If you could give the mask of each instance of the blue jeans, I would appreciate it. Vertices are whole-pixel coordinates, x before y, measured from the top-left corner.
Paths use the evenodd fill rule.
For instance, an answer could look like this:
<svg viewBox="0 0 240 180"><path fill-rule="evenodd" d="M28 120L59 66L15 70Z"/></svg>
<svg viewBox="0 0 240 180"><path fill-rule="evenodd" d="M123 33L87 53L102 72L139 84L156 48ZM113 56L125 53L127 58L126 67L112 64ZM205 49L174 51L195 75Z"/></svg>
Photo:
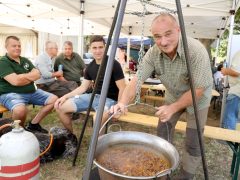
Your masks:
<svg viewBox="0 0 240 180"><path fill-rule="evenodd" d="M229 129L231 129L235 130L236 128L236 124L238 120L238 116L240 105L240 97L237 96L233 94L229 94L227 97L226 102L224 114L223 121L223 127Z"/></svg>
<svg viewBox="0 0 240 180"><path fill-rule="evenodd" d="M91 96L93 94L89 93L91 94L83 94L72 97L71 100L72 100L76 110L75 112L79 112L86 111L88 108L90 102ZM105 107L104 106L104 111L108 111L110 108L112 106L116 104L116 101L109 98L106 98ZM95 94L95 96L92 104L92 108L96 111L97 111L99 104L100 96L99 94Z"/></svg>
<svg viewBox="0 0 240 180"><path fill-rule="evenodd" d="M41 89L37 89L34 93L8 93L0 95L0 103L4 105L5 107L11 111L17 106L20 105L24 105L28 104L39 105L41 106L46 105L49 99L53 94L50 93L42 90Z"/></svg>

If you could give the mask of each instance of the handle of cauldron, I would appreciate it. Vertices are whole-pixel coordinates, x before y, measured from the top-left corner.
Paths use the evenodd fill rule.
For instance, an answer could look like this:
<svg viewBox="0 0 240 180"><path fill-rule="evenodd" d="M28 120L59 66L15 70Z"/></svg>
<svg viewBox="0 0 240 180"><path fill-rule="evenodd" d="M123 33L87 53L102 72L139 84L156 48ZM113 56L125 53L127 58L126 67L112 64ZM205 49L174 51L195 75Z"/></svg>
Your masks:
<svg viewBox="0 0 240 180"><path fill-rule="evenodd" d="M166 170L159 172L156 174L154 179L156 179L164 175L167 175L167 179L171 179L170 178L169 174L172 172L171 169L166 169Z"/></svg>
<svg viewBox="0 0 240 180"><path fill-rule="evenodd" d="M112 118L114 116L118 113L120 112L120 110L114 113L110 114L110 116L102 126L100 130L99 131L99 135L101 133L103 129L106 125Z"/></svg>
<svg viewBox="0 0 240 180"><path fill-rule="evenodd" d="M121 112L120 108L117 112L110 114L110 116L102 126L100 130L99 131L99 135L103 129L106 125L116 114L121 113ZM136 103L132 103L134 104L130 104L126 106L124 107L127 108L131 106L136 105Z"/></svg>

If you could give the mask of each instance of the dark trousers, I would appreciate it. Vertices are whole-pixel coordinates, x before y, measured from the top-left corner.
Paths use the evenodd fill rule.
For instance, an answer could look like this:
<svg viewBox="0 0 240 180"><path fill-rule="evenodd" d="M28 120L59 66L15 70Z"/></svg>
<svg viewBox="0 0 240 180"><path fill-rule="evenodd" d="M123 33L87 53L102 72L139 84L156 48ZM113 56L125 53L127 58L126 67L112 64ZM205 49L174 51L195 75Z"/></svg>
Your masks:
<svg viewBox="0 0 240 180"><path fill-rule="evenodd" d="M72 81L64 81L56 80L53 82L42 84L37 84L37 87L43 90L51 93L57 95L55 96L61 97L66 94L70 92L78 87L78 84L76 82Z"/></svg>

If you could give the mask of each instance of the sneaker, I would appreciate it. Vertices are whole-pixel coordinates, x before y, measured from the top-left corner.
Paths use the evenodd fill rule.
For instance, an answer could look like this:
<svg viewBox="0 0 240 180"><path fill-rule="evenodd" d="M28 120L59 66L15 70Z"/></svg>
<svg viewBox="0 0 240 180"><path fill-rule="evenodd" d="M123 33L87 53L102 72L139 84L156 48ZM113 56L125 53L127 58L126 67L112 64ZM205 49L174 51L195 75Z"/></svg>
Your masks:
<svg viewBox="0 0 240 180"><path fill-rule="evenodd" d="M76 112L77 113L72 113L72 117L71 118L72 120L76 120L80 118L80 113Z"/></svg>
<svg viewBox="0 0 240 180"><path fill-rule="evenodd" d="M45 129L41 127L39 123L35 124L32 124L30 121L28 125L28 127L27 125L25 129L32 132L36 132L47 133L49 132Z"/></svg>
<svg viewBox="0 0 240 180"><path fill-rule="evenodd" d="M78 141L76 135L72 133L68 135L68 139L72 142L74 146L77 146Z"/></svg>

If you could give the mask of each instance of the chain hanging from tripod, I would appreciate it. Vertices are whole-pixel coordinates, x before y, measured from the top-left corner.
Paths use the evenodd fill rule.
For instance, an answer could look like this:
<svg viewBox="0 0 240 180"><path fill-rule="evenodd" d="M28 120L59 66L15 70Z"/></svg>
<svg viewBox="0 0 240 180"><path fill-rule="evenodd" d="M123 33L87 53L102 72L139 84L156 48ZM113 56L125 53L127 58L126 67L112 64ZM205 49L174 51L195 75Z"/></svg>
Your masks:
<svg viewBox="0 0 240 180"><path fill-rule="evenodd" d="M138 0L141 4L143 7L143 11L141 12L130 12L125 14L129 14L136 15L140 17L141 17L142 26L141 33L141 44L140 49L138 55L139 55L138 60L138 65L137 78L138 76L137 86L135 102L135 104L139 104L141 99L141 93L142 75L143 68L142 61L143 57L145 53L144 48L144 34L145 24L144 19L146 15L153 14L152 12L147 11L146 6L146 4L151 5L153 6L161 9L168 12L169 13L175 14L177 11L155 4L145 0ZM162 12L157 12L157 14L160 14Z"/></svg>
<svg viewBox="0 0 240 180"><path fill-rule="evenodd" d="M136 0L139 1L143 4L143 3L145 4L149 4L147 5L153 6L162 10L164 11L159 11L155 12L146 10L144 14L145 15L157 14L156 15L163 13L161 12L166 12L172 14L176 14L177 12L176 10L170 9L157 4L155 4L149 1L145 0ZM139 17L142 17L143 13L138 11L133 11L135 12L125 12L125 14L135 15Z"/></svg>
<svg viewBox="0 0 240 180"><path fill-rule="evenodd" d="M177 12L177 10L173 10L162 6L157 4L155 4L147 0L136 0L139 1L142 3L143 3L156 7L161 9L169 13L176 14Z"/></svg>

